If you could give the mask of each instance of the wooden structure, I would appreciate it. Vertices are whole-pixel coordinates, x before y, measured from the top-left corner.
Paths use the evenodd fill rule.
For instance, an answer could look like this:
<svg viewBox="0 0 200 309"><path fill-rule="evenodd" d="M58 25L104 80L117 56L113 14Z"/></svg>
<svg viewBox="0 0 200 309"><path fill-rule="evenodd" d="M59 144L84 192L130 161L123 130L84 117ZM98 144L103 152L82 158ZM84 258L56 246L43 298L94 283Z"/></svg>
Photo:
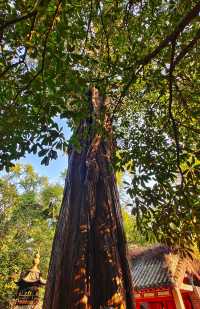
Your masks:
<svg viewBox="0 0 200 309"><path fill-rule="evenodd" d="M16 298L14 302L14 308L21 308L25 309L26 308L37 309L41 308L39 302L39 289L40 287L45 285L47 281L43 279L41 275L40 271L38 267L40 262L40 257L39 253L37 253L34 258L32 268L27 271L21 273L19 281L15 283L19 286L17 293Z"/></svg>
<svg viewBox="0 0 200 309"><path fill-rule="evenodd" d="M130 257L131 261L133 282L135 293L136 309L200 309L200 261L196 259L181 257L176 251L163 246L159 246L144 250L140 249L130 251Z"/></svg>

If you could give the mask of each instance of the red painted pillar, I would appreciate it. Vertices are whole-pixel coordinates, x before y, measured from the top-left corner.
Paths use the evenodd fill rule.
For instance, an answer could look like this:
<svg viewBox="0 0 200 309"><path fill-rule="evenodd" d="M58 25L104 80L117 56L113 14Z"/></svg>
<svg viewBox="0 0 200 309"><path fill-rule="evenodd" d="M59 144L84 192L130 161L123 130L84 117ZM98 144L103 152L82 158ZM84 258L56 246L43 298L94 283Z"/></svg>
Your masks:
<svg viewBox="0 0 200 309"><path fill-rule="evenodd" d="M138 302L136 302L136 309L140 309L140 303Z"/></svg>

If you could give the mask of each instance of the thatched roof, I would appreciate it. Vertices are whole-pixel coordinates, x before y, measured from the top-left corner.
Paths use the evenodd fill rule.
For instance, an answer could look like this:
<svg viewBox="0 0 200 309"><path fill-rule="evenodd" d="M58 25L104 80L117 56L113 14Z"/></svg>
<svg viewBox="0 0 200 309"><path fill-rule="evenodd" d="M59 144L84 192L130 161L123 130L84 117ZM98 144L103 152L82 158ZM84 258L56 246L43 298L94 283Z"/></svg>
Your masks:
<svg viewBox="0 0 200 309"><path fill-rule="evenodd" d="M155 246L147 249L141 248L136 248L130 249L129 255L131 263L133 283L134 287L136 290L148 288L165 287L176 286L180 286L183 281L186 274L191 277L195 277L200 283L200 261L194 258L189 257L184 257L179 254L177 250L173 249L163 246Z"/></svg>

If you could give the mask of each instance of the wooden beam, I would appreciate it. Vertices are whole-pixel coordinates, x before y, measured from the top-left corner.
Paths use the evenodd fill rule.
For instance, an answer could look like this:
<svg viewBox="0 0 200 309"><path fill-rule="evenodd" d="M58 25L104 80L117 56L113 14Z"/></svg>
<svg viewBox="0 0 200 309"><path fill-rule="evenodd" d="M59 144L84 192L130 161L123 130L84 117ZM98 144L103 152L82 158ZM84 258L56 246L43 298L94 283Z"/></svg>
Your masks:
<svg viewBox="0 0 200 309"><path fill-rule="evenodd" d="M193 290L193 286L191 285L182 283L180 289L181 290L192 292Z"/></svg>
<svg viewBox="0 0 200 309"><path fill-rule="evenodd" d="M181 293L179 288L175 287L172 290L172 292L175 304L177 309L185 309L185 307Z"/></svg>

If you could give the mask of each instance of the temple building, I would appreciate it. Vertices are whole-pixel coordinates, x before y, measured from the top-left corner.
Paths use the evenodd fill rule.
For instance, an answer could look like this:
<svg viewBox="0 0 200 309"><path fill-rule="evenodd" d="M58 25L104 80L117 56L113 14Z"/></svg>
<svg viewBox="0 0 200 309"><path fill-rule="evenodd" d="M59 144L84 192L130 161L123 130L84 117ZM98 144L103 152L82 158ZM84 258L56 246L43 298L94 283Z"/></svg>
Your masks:
<svg viewBox="0 0 200 309"><path fill-rule="evenodd" d="M188 257L183 257L174 250L168 248L163 246L158 246L150 249L132 249L130 252L130 256L132 271L133 282L135 293L136 309L200 309L200 260Z"/></svg>
<svg viewBox="0 0 200 309"><path fill-rule="evenodd" d="M40 257L39 253L37 253L34 258L33 262L33 266L27 271L22 272L19 281L15 283L18 285L18 289L13 308L18 308L29 309L27 308L36 309L40 309L41 305L39 297L39 288L45 285L47 281L42 278L41 273L39 269Z"/></svg>

